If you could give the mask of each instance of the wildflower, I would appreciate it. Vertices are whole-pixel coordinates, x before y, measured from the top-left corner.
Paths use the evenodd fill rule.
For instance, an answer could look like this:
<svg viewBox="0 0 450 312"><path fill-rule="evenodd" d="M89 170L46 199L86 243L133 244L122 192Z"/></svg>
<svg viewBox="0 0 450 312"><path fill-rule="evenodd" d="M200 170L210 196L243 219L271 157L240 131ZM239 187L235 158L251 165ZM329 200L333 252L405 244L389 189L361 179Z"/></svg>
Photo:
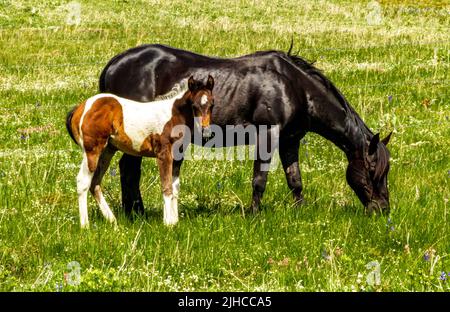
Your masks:
<svg viewBox="0 0 450 312"><path fill-rule="evenodd" d="M356 282L358 285L361 284L363 276L363 274L362 273L358 273Z"/></svg>
<svg viewBox="0 0 450 312"><path fill-rule="evenodd" d="M286 257L287 258L285 258L277 263L279 264L277 265L285 267L289 265L289 263L290 259Z"/></svg>
<svg viewBox="0 0 450 312"><path fill-rule="evenodd" d="M391 103L393 98L393 96L391 95L389 95L388 98L389 103Z"/></svg>
<svg viewBox="0 0 450 312"><path fill-rule="evenodd" d="M62 283L57 282L55 285L55 288L56 292L61 292L63 286Z"/></svg>
<svg viewBox="0 0 450 312"><path fill-rule="evenodd" d="M20 139L23 140L29 139L28 138L29 136L23 133L21 133Z"/></svg>
<svg viewBox="0 0 450 312"><path fill-rule="evenodd" d="M221 190L223 186L222 185L220 182L217 182L216 187L218 190Z"/></svg>
<svg viewBox="0 0 450 312"><path fill-rule="evenodd" d="M440 279L442 281L446 281L447 280L447 276L446 272L441 272Z"/></svg>
<svg viewBox="0 0 450 312"><path fill-rule="evenodd" d="M423 258L424 258L425 261L430 261L430 258L433 258L436 252L436 250L431 248L427 250L426 251Z"/></svg>
<svg viewBox="0 0 450 312"><path fill-rule="evenodd" d="M117 172L116 173L116 168L111 168L110 171L110 175L113 177L115 177Z"/></svg>
<svg viewBox="0 0 450 312"><path fill-rule="evenodd" d="M325 249L322 251L322 257L327 261L331 261L331 257L327 252Z"/></svg>
<svg viewBox="0 0 450 312"><path fill-rule="evenodd" d="M409 244L407 244L404 246L404 250L405 254L409 255L410 253L410 249Z"/></svg>

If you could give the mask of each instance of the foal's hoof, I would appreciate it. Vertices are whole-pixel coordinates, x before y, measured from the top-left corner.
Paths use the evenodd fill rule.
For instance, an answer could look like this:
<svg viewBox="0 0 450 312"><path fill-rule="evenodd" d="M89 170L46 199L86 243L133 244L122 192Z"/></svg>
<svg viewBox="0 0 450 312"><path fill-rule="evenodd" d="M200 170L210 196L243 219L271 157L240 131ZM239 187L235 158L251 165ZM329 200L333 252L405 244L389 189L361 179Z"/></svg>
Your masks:
<svg viewBox="0 0 450 312"><path fill-rule="evenodd" d="M164 220L164 224L169 227L173 227L178 223L178 219L172 219L170 220Z"/></svg>

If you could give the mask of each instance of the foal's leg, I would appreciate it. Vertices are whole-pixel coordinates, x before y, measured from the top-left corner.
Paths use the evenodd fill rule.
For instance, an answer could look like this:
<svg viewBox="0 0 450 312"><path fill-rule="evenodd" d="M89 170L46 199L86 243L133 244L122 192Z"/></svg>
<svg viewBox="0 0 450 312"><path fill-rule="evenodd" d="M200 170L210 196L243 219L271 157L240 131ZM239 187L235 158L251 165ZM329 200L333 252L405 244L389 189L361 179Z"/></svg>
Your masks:
<svg viewBox="0 0 450 312"><path fill-rule="evenodd" d="M178 212L177 207L173 207L172 202L173 197L172 174L172 161L171 148L167 144L161 143L163 147L157 156L158 167L159 167L161 183L164 201L164 223L167 225L175 225L178 221Z"/></svg>
<svg viewBox="0 0 450 312"><path fill-rule="evenodd" d="M282 164L284 169L287 182L289 188L292 192L294 197L295 202L299 204L303 202L304 200L302 193L302 182L301 175L299 167L298 158L300 138L289 138L285 137L280 139L279 153Z"/></svg>
<svg viewBox="0 0 450 312"><path fill-rule="evenodd" d="M181 166L183 161L183 159L179 160L173 160L172 165L172 196L173 194L172 201L172 208L174 212L178 215L178 199L180 188L180 182L179 178Z"/></svg>
<svg viewBox="0 0 450 312"><path fill-rule="evenodd" d="M89 226L88 216L87 201L87 197L88 191L92 181L93 173L89 170L87 153L83 150L83 158L79 172L77 176L77 189L79 205L80 223L82 228L88 228Z"/></svg>
<svg viewBox="0 0 450 312"><path fill-rule="evenodd" d="M116 148L108 144L103 151L98 161L97 168L95 172L91 183L90 190L91 193L95 198L98 204L103 215L108 221L112 223L116 223L116 219L113 213L109 207L102 193L101 186L100 186L102 179L110 164L110 162L116 151Z"/></svg>

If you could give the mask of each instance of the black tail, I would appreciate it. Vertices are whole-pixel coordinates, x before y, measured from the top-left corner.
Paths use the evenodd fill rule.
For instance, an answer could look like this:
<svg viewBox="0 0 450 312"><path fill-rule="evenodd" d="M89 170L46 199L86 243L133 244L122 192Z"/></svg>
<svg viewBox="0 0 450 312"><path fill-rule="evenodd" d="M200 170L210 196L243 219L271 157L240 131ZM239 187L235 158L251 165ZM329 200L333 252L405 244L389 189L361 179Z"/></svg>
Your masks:
<svg viewBox="0 0 450 312"><path fill-rule="evenodd" d="M75 106L69 111L66 117L66 128L70 136L75 143L78 144L78 143L75 138L72 131L72 127L71 124L73 115L75 111L78 106Z"/></svg>

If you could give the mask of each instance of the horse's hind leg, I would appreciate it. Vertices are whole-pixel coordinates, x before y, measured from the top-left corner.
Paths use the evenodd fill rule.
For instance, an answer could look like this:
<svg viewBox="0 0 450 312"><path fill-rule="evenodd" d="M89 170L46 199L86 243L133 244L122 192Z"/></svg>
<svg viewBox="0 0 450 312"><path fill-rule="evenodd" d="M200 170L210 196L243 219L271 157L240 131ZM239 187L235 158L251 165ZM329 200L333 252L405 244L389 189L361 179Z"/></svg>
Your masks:
<svg viewBox="0 0 450 312"><path fill-rule="evenodd" d="M101 182L110 164L111 160L117 150L112 146L108 144L102 153L98 161L96 170L94 174L90 188L90 191L96 200L104 217L111 223L115 223L116 219L113 213L107 203L102 193L101 186Z"/></svg>
<svg viewBox="0 0 450 312"><path fill-rule="evenodd" d="M262 197L266 187L268 172L270 169L270 165L273 153L278 144L278 138L279 136L278 127L275 127L270 130L261 130L258 134L258 141L256 144L256 158L254 162L253 177L252 184L253 188L252 201L252 205L251 205L253 213L258 213ZM261 132L265 131L265 133Z"/></svg>

